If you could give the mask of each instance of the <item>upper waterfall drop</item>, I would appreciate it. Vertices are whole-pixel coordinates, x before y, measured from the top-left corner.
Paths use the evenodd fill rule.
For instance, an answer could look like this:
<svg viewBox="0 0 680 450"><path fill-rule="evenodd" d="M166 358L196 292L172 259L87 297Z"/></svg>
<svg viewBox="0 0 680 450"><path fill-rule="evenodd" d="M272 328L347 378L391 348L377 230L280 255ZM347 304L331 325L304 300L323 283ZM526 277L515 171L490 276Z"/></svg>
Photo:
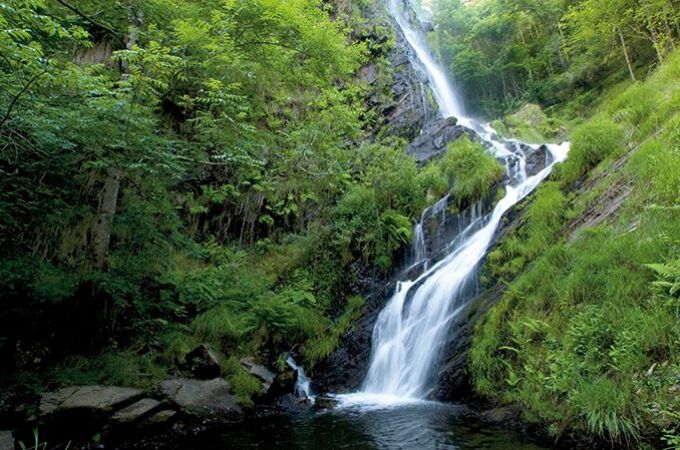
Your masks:
<svg viewBox="0 0 680 450"><path fill-rule="evenodd" d="M406 0L387 0L390 13L407 40L418 60L412 62L423 66L443 117L455 116L460 124L475 131L491 152L499 159L504 161L506 170L505 195L489 213L484 214L481 207L471 208L464 227L446 247L446 256L438 262L430 261L424 235L424 222L429 215L443 213L448 201L449 195L424 212L414 231L416 237L411 254L411 267L422 263L425 271L414 280L406 279L399 282L394 294L380 314L373 331L370 365L360 392L340 397L341 403L347 405L392 405L427 399L436 383L434 370L439 360L452 322L474 297L477 272L495 236L505 213L534 190L550 173L554 164L565 160L569 150L569 143L545 146L549 155L545 169L530 175L527 171L527 150L539 152L539 147L500 138L490 125L465 117L461 102L446 74L427 47L425 38L412 26L405 9Z"/></svg>
<svg viewBox="0 0 680 450"><path fill-rule="evenodd" d="M465 125L467 121L464 116L464 110L462 102L454 89L442 67L438 64L428 48L425 38L411 25L411 20L407 17L404 5L404 0L388 0L387 5L390 13L403 33L406 40L416 54L426 71L435 97L441 113L445 117L455 117L464 120L461 123Z"/></svg>

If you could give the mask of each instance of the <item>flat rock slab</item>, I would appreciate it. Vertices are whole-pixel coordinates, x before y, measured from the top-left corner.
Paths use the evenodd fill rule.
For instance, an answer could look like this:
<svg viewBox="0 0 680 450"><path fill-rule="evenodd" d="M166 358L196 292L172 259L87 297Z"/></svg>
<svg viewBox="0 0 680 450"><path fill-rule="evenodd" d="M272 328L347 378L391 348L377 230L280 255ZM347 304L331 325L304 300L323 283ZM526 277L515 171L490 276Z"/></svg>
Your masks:
<svg viewBox="0 0 680 450"><path fill-rule="evenodd" d="M161 402L148 398L144 398L116 412L111 418L111 422L122 425L132 423L142 419L147 416L153 413L153 411L161 407Z"/></svg>
<svg viewBox="0 0 680 450"><path fill-rule="evenodd" d="M88 410L97 413L108 414L143 397L143 391L136 389L122 387L93 385L95 386L80 386L64 388L55 392L44 394L41 398L39 410L41 416L74 410Z"/></svg>
<svg viewBox="0 0 680 450"><path fill-rule="evenodd" d="M230 384L220 378L210 380L176 379L165 380L157 384L157 391L163 396L187 413L207 419L218 421L230 422L242 419L242 410L237 401L236 397L230 393Z"/></svg>
<svg viewBox="0 0 680 450"><path fill-rule="evenodd" d="M177 417L177 412L172 410L161 410L144 420L141 426L144 427L152 427L164 425L169 423Z"/></svg>
<svg viewBox="0 0 680 450"><path fill-rule="evenodd" d="M252 358L245 357L240 360L241 363L249 373L259 379L263 384L264 391L268 391L274 382L276 375L265 367L256 363Z"/></svg>
<svg viewBox="0 0 680 450"><path fill-rule="evenodd" d="M14 440L13 435L11 431L0 431L0 450L14 450Z"/></svg>

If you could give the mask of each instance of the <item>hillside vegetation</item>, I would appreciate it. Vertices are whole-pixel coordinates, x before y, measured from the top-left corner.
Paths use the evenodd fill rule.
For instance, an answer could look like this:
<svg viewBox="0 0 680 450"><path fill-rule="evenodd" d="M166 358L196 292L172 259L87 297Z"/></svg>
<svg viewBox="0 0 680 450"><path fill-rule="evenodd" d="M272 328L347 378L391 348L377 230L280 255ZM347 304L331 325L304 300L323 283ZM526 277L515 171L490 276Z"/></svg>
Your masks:
<svg viewBox="0 0 680 450"><path fill-rule="evenodd" d="M501 401L522 404L525 419L539 425L556 437L583 435L603 438L617 445L636 447L663 440L671 447L679 444L680 402L680 120L680 54L674 53L647 81L612 91L597 109L595 116L573 129L571 154L549 183L543 185L528 204L520 226L489 254L487 276L508 283L503 299L478 325L471 352L470 370L476 391Z"/></svg>

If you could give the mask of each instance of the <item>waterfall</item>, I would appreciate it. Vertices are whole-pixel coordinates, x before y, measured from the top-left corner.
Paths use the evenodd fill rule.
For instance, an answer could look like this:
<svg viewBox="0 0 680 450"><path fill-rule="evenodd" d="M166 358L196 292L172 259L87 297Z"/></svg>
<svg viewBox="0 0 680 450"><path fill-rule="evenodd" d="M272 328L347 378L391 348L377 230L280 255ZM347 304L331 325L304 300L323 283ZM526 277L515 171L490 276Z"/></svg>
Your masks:
<svg viewBox="0 0 680 450"><path fill-rule="evenodd" d="M491 126L464 116L462 105L443 68L438 65L427 46L425 37L413 27L406 11L404 0L388 0L388 8L394 20L405 36L420 64L427 70L428 79L443 116L456 116L458 123L475 131L493 154L506 165L505 194L490 213L484 214L479 206L471 209L469 224L446 248L447 255L430 267L425 263L425 272L413 280L403 280L398 283L394 294L380 314L373 330L371 358L369 368L360 392L341 397L342 403L396 404L401 402L426 399L436 384L436 368L453 321L474 297L478 270L494 238L504 214L536 188L549 174L554 164L565 160L569 149L569 143L546 146L550 155L549 164L539 173L528 176L525 149L539 150L537 146L530 146L514 140L502 140ZM428 260L424 231L424 221L435 214L444 213L449 198L445 198L424 212L415 229L415 240L411 254L413 265Z"/></svg>
<svg viewBox="0 0 680 450"><path fill-rule="evenodd" d="M294 393L296 397L302 401L308 402L314 405L315 398L311 390L311 384L305 373L303 368L298 365L290 355L286 360L287 365L296 372L297 378Z"/></svg>

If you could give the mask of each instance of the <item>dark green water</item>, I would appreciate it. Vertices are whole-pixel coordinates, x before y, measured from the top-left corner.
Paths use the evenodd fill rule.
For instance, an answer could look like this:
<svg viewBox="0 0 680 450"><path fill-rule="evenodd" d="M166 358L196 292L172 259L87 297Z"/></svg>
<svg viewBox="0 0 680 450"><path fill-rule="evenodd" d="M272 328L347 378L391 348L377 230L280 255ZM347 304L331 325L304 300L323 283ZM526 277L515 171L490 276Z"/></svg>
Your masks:
<svg viewBox="0 0 680 450"><path fill-rule="evenodd" d="M208 432L178 444L178 449L211 450L242 449L466 449L519 450L544 450L548 448L532 442L526 437L507 430L495 429L472 420L463 408L452 405L428 403L379 410L337 409L332 411L255 419L231 428Z"/></svg>

